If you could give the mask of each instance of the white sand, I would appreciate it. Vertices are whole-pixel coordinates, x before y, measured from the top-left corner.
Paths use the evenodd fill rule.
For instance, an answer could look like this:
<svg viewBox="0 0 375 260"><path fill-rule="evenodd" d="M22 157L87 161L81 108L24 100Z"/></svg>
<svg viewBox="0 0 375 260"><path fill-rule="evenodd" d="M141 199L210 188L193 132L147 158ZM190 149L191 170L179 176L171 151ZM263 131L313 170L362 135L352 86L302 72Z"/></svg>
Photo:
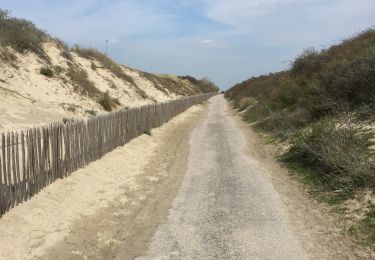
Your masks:
<svg viewBox="0 0 375 260"><path fill-rule="evenodd" d="M99 209L106 206L111 202L124 203L131 203L130 199L120 194L133 189L137 189L136 178L143 173L143 169L156 151L160 135L169 131L173 131L173 125L184 120L190 115L197 112L200 108L194 107L178 116L162 127L154 130L152 136L143 135L135 139L128 144L108 154L98 161L92 163L86 167L75 172L66 179L59 180L47 187L30 200L14 208L0 219L0 259L15 260L36 258L42 255L46 249L63 240L70 232L74 232L73 222L95 213ZM151 177L150 181L155 181Z"/></svg>

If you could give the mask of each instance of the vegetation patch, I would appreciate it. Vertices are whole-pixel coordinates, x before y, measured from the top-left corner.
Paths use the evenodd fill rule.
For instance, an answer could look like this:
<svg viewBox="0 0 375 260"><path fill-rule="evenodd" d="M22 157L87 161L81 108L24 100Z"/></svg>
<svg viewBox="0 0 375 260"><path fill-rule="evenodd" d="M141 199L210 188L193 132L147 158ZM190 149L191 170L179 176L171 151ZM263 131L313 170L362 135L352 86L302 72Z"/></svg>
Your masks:
<svg viewBox="0 0 375 260"><path fill-rule="evenodd" d="M46 61L50 62L50 58L45 52L43 48L43 44L46 40L50 38L47 33L39 29L30 21L23 19L16 18L11 16L7 10L0 9L0 44L3 46L9 46L20 53L24 53L30 51L34 53Z"/></svg>
<svg viewBox="0 0 375 260"><path fill-rule="evenodd" d="M144 133L145 134L149 136L152 136L151 130L145 130Z"/></svg>
<svg viewBox="0 0 375 260"><path fill-rule="evenodd" d="M80 56L86 59L94 59L98 61L102 64L104 68L108 69L111 72L116 76L133 85L136 85L135 80L134 82L133 78L126 74L120 65L118 64L105 54L98 51L98 50L91 48L84 48L77 45L71 49L78 54ZM94 68L97 69L96 65L94 63Z"/></svg>
<svg viewBox="0 0 375 260"><path fill-rule="evenodd" d="M69 46L63 41L57 38L54 38L54 40L57 45L61 51L61 55L66 59L70 61L73 61L73 57L70 50Z"/></svg>
<svg viewBox="0 0 375 260"><path fill-rule="evenodd" d="M109 92L104 92L100 98L99 97L98 103L102 106L105 111L111 111L115 108L120 105L119 101L117 99L113 99L109 94Z"/></svg>
<svg viewBox="0 0 375 260"><path fill-rule="evenodd" d="M75 119L73 118L63 118L63 123L66 124L73 124L75 121Z"/></svg>
<svg viewBox="0 0 375 260"><path fill-rule="evenodd" d="M87 59L94 59L100 62L104 67L105 68L111 72L116 76L124 81L129 83L133 86L134 86L136 91L139 96L145 99L149 98L145 91L140 88L139 87L136 83L132 77L127 74L126 74L121 65L118 64L105 54L98 51L98 50L91 48L84 48L77 45L71 49L78 54L80 56ZM96 66L93 68L93 65L91 64L92 68L95 69L96 71L97 67Z"/></svg>
<svg viewBox="0 0 375 260"><path fill-rule="evenodd" d="M97 115L97 111L92 109L90 110L85 110L85 113L91 116L96 116Z"/></svg>
<svg viewBox="0 0 375 260"><path fill-rule="evenodd" d="M323 182L329 189L347 192L353 192L356 188L363 187L375 188L375 164L373 160L374 153L369 147L374 144L373 140L374 134L368 131L348 125L342 125L338 126L334 121L329 120L325 120L314 124L307 130L303 130L298 132L291 141L291 147L283 156L284 161L289 162L298 162L313 170L313 171Z"/></svg>
<svg viewBox="0 0 375 260"><path fill-rule="evenodd" d="M373 134L353 125L351 121L361 122L373 118L375 94L375 29L370 29L358 35L328 49L318 50L311 48L307 49L294 60L289 70L252 78L236 85L226 92L226 96L238 110L246 110L243 115L246 120L254 124L258 130L267 132L289 143L291 148L282 158L289 163L297 163L311 170L323 180L324 186L330 189L352 191L360 187L374 187L375 181L374 154L369 147L373 145ZM356 119L338 124L346 114L354 115ZM255 99L252 103L246 98Z"/></svg>
<svg viewBox="0 0 375 260"><path fill-rule="evenodd" d="M238 109L239 111L243 111L247 109L256 104L257 100L255 98L249 97L245 97L241 99L239 104Z"/></svg>
<svg viewBox="0 0 375 260"><path fill-rule="evenodd" d="M54 72L53 69L47 66L43 67L40 70L40 74L41 74L47 77L52 78L54 76Z"/></svg>
<svg viewBox="0 0 375 260"><path fill-rule="evenodd" d="M9 64L15 68L18 68L17 65L18 58L17 57L13 52L6 47L8 46L4 46L0 51L0 57L1 61L2 61Z"/></svg>
<svg viewBox="0 0 375 260"><path fill-rule="evenodd" d="M197 87L200 93L206 93L217 92L219 91L219 87L216 86L209 78L205 77L199 80L191 76L187 76L189 75L185 76L179 76L178 78L185 80L186 80L192 84L193 85Z"/></svg>
<svg viewBox="0 0 375 260"><path fill-rule="evenodd" d="M86 95L93 98L96 98L102 95L101 91L95 87L95 84L91 81L89 79L86 71L85 71L79 67L74 65L72 65L68 68L67 73L67 75L70 79L76 91L81 94Z"/></svg>

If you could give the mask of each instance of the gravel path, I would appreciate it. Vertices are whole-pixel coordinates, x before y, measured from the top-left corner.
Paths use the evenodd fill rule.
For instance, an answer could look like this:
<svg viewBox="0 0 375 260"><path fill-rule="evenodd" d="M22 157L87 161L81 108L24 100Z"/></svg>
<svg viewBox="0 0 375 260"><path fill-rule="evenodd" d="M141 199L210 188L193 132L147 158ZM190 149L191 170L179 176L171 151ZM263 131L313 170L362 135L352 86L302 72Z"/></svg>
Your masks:
<svg viewBox="0 0 375 260"><path fill-rule="evenodd" d="M257 164L257 160L253 159L244 153L246 139L228 112L228 104L221 95L211 99L208 116L203 122L196 127L190 136L190 148L187 171L180 189L170 208L167 222L159 226L152 239L146 254L138 259L290 259L309 259L300 242L290 227L284 208L276 191L263 175L261 169Z"/></svg>

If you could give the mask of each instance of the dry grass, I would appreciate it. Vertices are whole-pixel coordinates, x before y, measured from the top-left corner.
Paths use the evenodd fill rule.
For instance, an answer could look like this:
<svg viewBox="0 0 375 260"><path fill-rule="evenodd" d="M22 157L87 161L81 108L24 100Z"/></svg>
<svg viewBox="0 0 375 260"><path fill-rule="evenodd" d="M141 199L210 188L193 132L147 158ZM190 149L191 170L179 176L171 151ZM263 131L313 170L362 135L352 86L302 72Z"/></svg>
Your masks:
<svg viewBox="0 0 375 260"><path fill-rule="evenodd" d="M112 111L114 109L115 105L112 98L110 96L108 92L106 92L99 98L98 102L104 109L104 110L108 111Z"/></svg>
<svg viewBox="0 0 375 260"><path fill-rule="evenodd" d="M133 79L133 78L126 74L119 64L118 64L105 54L98 51L98 50L91 48L84 48L76 45L76 46L71 49L78 54L80 56L86 59L94 59L100 62L103 66L103 67L107 69L119 78L123 79L123 80L132 84L132 85L136 85Z"/></svg>
<svg viewBox="0 0 375 260"><path fill-rule="evenodd" d="M314 124L307 130L299 131L292 140L290 149L283 157L286 162L297 162L311 169L313 173L319 177L329 189L336 190L340 190L351 193L358 187L362 187L375 188L375 163L373 159L374 153L369 147L374 144L373 142L374 134L349 124L338 125L333 120L325 120Z"/></svg>
<svg viewBox="0 0 375 260"><path fill-rule="evenodd" d="M254 98L250 97L245 97L241 99L239 105L238 109L239 111L243 111L256 104L257 102L258 101Z"/></svg>
<svg viewBox="0 0 375 260"><path fill-rule="evenodd" d="M80 67L73 65L72 65L68 68L67 75L70 79L74 87L77 92L88 96L93 98L97 98L101 96L102 92L98 89L96 88L94 83L90 81L88 77L87 72L80 68Z"/></svg>
<svg viewBox="0 0 375 260"><path fill-rule="evenodd" d="M76 45L76 46L71 49L78 54L80 56L86 59L95 59L95 60L100 62L103 66L103 67L111 72L117 77L131 84L135 89L137 94L144 99L148 99L149 98L145 91L140 88L139 87L131 76L127 75L123 69L122 66L117 63L105 54L98 51L98 50L91 48L84 48ZM95 67L94 65L93 69L97 69L96 65Z"/></svg>

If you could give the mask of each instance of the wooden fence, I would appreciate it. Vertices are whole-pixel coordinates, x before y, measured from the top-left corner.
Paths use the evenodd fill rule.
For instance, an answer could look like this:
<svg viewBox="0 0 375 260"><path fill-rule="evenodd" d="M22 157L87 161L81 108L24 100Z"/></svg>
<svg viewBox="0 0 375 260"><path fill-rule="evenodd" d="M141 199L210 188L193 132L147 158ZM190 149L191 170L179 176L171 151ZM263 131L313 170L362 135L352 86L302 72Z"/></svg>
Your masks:
<svg viewBox="0 0 375 260"><path fill-rule="evenodd" d="M51 183L58 179L63 178L89 163L99 159L104 155L118 147L124 145L134 138L153 128L160 126L175 116L183 112L191 106L202 103L215 94L209 93L166 102L153 104L121 110L103 115L92 117L67 124L55 123L45 127L30 129L24 132L2 134L1 138L0 161L0 216L15 206L27 200Z"/></svg>

